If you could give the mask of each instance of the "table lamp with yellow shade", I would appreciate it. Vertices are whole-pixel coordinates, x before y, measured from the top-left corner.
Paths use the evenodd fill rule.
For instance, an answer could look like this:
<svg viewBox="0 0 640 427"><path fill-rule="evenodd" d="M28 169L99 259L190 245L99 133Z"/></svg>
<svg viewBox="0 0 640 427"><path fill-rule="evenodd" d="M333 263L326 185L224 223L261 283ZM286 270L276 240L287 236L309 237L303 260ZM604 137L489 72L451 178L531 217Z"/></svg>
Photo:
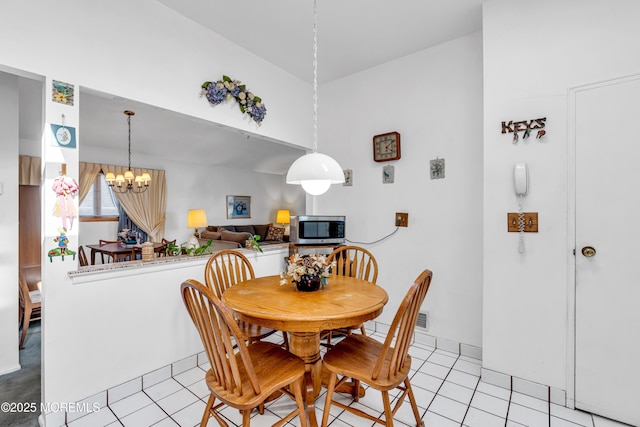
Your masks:
<svg viewBox="0 0 640 427"><path fill-rule="evenodd" d="M277 211L276 220L275 222L281 224L284 229L285 225L290 223L290 212L291 211L282 209Z"/></svg>
<svg viewBox="0 0 640 427"><path fill-rule="evenodd" d="M288 241L289 232L290 216L290 211L285 209L281 209L277 211L276 220L275 222L282 225L282 228L284 228L284 231L285 241Z"/></svg>
<svg viewBox="0 0 640 427"><path fill-rule="evenodd" d="M200 235L197 228L203 228L208 225L205 210L201 209L190 209L188 212L188 228L194 228L195 230L193 236L189 240L188 245L194 247L198 247L199 245L198 239Z"/></svg>

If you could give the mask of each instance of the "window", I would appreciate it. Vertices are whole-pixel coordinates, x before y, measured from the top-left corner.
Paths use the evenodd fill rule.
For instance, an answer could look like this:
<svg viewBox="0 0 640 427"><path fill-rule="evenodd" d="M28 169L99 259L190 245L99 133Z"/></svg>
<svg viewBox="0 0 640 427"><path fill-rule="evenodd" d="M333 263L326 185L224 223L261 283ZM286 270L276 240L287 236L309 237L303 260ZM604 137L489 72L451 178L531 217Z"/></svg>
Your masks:
<svg viewBox="0 0 640 427"><path fill-rule="evenodd" d="M80 205L78 214L82 218L91 220L91 218L98 219L117 220L119 215L118 210L118 203L112 195L104 176L104 174L100 173L93 184L87 195Z"/></svg>

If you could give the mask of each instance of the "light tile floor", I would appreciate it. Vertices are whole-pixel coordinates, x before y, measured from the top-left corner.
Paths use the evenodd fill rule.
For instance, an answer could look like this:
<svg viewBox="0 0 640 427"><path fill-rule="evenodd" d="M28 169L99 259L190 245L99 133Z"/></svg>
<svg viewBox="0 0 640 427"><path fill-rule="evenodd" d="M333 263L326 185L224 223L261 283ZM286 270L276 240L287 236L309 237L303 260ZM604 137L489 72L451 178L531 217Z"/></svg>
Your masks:
<svg viewBox="0 0 640 427"><path fill-rule="evenodd" d="M584 412L573 410L480 381L481 361L414 343L410 352L413 359L411 377L412 384L421 415L427 427L465 426L470 427L519 427L524 426L539 427L613 427L622 425ZM68 427L91 426L159 427L172 426L190 427L199 425L209 393L204 380L206 364L188 370L114 402L101 410L69 422ZM254 411L252 426L270 426L294 407L290 399L283 397L267 404L263 416ZM335 427L355 427L377 425L333 406L330 415L330 426ZM377 390L367 390L366 395L357 403L351 403L382 416L382 400ZM415 421L409 404L405 402L394 418L396 426L415 426ZM222 412L232 426L242 425L238 410L226 408ZM325 397L324 390L316 403L317 415L320 423ZM296 418L286 425L299 426L300 421ZM216 426L217 422L210 417L208 426ZM375 338L383 341L385 336L373 334ZM344 401L350 401L349 396L339 396Z"/></svg>

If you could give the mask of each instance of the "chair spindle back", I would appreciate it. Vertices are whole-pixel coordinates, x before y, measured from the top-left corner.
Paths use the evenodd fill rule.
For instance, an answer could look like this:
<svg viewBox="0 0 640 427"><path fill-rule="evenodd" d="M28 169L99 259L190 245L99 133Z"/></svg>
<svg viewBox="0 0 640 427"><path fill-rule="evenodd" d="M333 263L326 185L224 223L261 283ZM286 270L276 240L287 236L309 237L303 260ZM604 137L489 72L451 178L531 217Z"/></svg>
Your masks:
<svg viewBox="0 0 640 427"><path fill-rule="evenodd" d="M336 265L332 272L337 275L353 277L370 282L375 284L377 279L378 271L378 266L375 257L367 250L361 247L355 246L343 246L334 250L328 257L328 262L336 261Z"/></svg>
<svg viewBox="0 0 640 427"><path fill-rule="evenodd" d="M403 364L406 359L415 327L419 311L428 291L432 277L432 272L429 270L424 270L418 277L408 291L398 309L387 335L381 352L378 359L372 375L373 380L377 378L381 375L395 376L401 369ZM387 373L382 372L389 349L392 349L392 354Z"/></svg>
<svg viewBox="0 0 640 427"><path fill-rule="evenodd" d="M260 388L254 368L247 349L246 339L242 334L230 313L214 292L195 280L187 280L181 284L181 291L184 303L199 333L209 360L217 385L230 394L240 396L249 391L242 388L243 380L240 372L245 372L250 381L254 393L259 394ZM237 358L234 349L235 344L241 357Z"/></svg>
<svg viewBox="0 0 640 427"><path fill-rule="evenodd" d="M213 255L206 264L205 271L205 280L206 284L215 294L219 299L223 292L230 287L240 282L255 278L254 270L249 261L242 253L234 250L223 250Z"/></svg>

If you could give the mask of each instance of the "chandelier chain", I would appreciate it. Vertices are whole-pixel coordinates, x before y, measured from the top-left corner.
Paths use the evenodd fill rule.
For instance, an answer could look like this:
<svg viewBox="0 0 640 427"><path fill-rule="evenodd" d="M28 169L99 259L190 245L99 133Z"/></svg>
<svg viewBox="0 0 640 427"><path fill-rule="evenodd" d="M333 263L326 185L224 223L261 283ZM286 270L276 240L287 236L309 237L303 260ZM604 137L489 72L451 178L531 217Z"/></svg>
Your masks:
<svg viewBox="0 0 640 427"><path fill-rule="evenodd" d="M318 138L318 100L317 77L317 0L314 0L314 12L313 31L314 39L313 66L314 72L313 87L314 95L313 93L314 107L314 127L313 144L314 152L317 152Z"/></svg>
<svg viewBox="0 0 640 427"><path fill-rule="evenodd" d="M127 113L128 129L128 170L131 170L131 115Z"/></svg>

